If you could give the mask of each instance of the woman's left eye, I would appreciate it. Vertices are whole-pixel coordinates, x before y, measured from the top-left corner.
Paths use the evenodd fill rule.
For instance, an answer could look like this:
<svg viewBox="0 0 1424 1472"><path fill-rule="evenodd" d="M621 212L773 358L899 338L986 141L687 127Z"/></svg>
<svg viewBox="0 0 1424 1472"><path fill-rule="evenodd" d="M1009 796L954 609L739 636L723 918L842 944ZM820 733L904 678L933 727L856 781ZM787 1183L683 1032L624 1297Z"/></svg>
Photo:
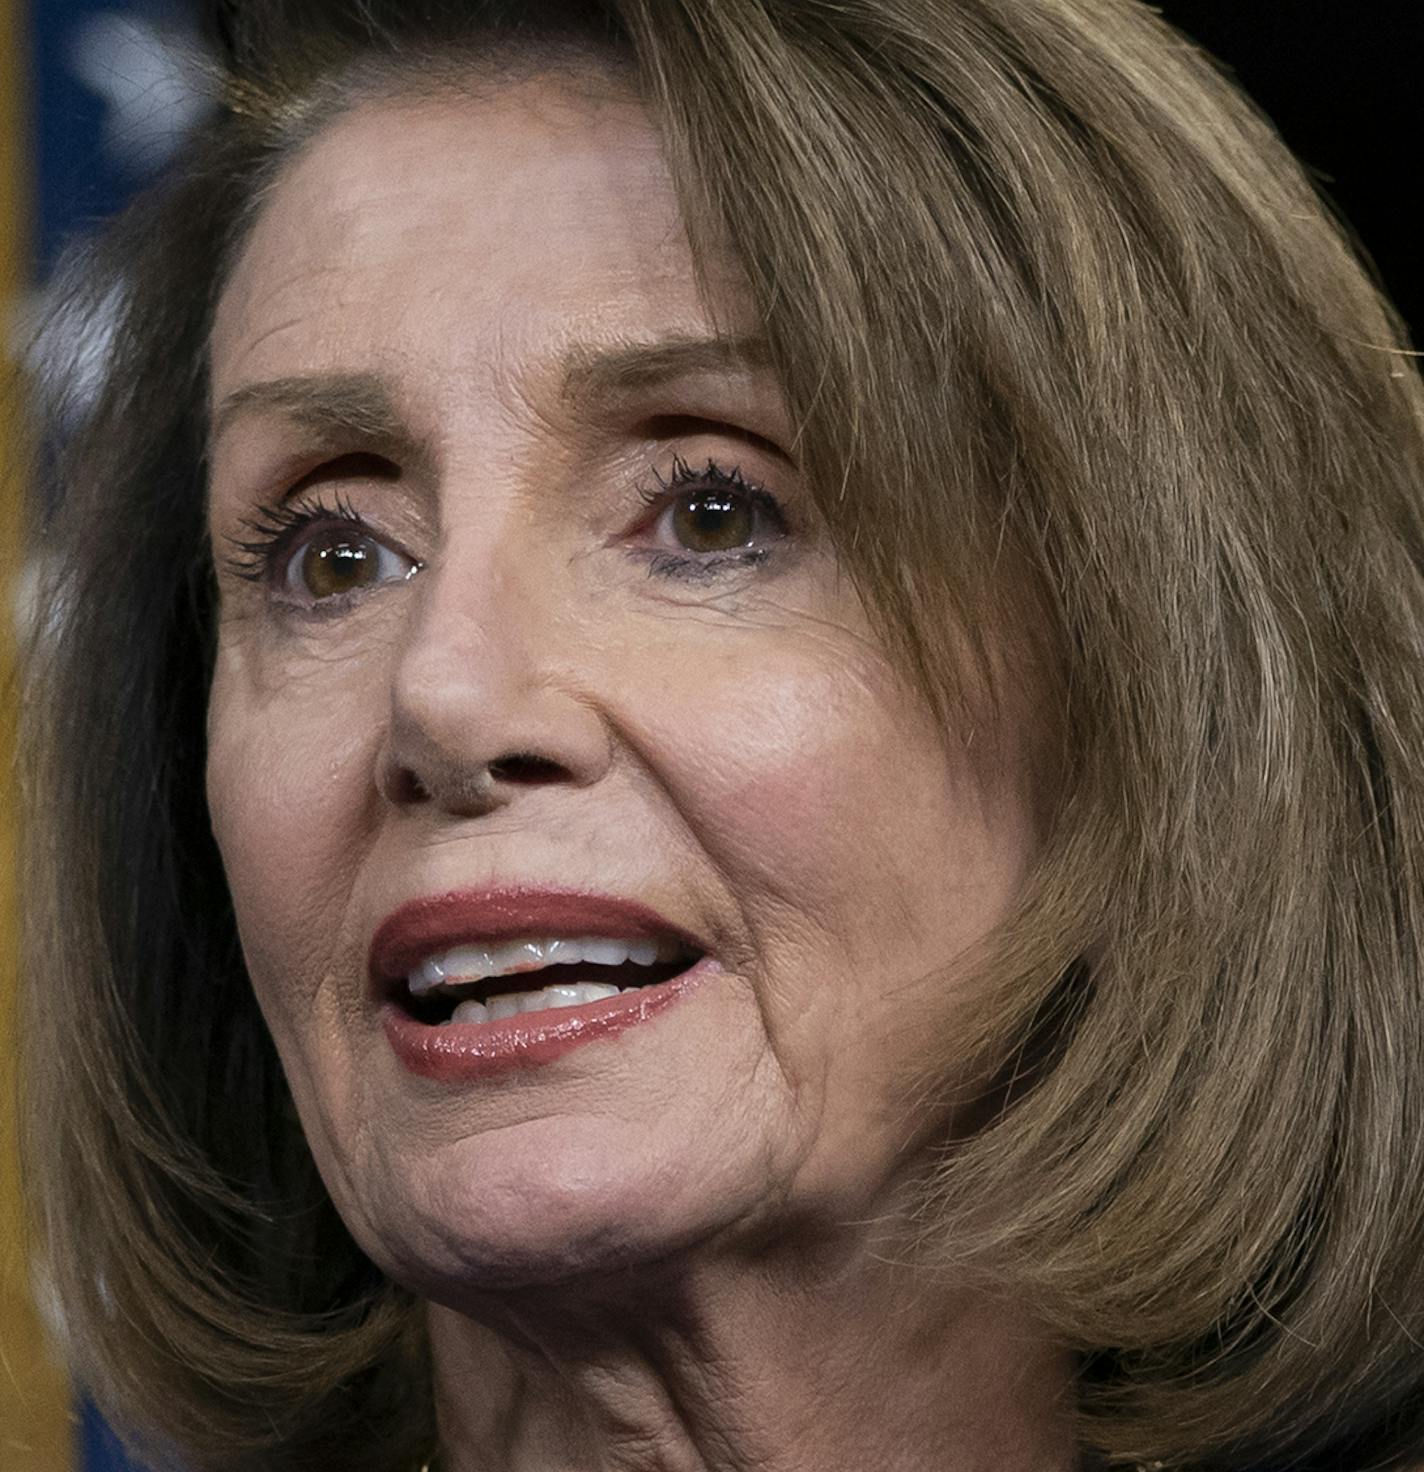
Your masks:
<svg viewBox="0 0 1424 1472"><path fill-rule="evenodd" d="M728 471L709 459L703 468L695 469L679 457L674 459L672 476L658 479L658 491L643 493L645 501L662 509L648 525L656 535L661 549L651 558L650 571L657 575L704 579L729 566L761 562L771 555L771 545L787 533L786 522L775 496L744 478L738 469Z"/></svg>

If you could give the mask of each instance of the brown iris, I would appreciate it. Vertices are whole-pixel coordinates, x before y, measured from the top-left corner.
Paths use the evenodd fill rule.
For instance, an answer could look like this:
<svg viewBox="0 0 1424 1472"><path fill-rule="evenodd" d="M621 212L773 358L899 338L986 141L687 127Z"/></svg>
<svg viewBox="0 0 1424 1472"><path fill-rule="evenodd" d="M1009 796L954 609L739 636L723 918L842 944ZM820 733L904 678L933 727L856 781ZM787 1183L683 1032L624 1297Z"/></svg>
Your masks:
<svg viewBox="0 0 1424 1472"><path fill-rule="evenodd" d="M678 540L691 551L702 552L721 551L750 544L753 534L753 510L745 495L718 489L700 491L686 496L674 508L673 523Z"/></svg>
<svg viewBox="0 0 1424 1472"><path fill-rule="evenodd" d="M300 576L303 586L313 599L320 600L368 587L376 580L379 564L379 549L372 539L353 534L345 529L333 528L314 537L303 550L300 566Z"/></svg>

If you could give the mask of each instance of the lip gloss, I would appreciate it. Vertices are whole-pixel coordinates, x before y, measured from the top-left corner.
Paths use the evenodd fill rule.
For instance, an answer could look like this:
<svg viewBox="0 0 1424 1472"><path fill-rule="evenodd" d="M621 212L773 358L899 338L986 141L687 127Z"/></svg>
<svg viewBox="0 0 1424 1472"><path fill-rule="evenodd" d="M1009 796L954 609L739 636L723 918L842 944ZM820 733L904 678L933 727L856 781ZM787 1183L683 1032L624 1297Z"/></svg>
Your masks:
<svg viewBox="0 0 1424 1472"><path fill-rule="evenodd" d="M427 1024L413 1017L394 1001L385 1002L381 1015L385 1033L400 1063L410 1072L435 1081L451 1083L473 1082L516 1070L548 1064L583 1044L613 1038L658 1016L699 985L716 967L706 956L686 972L669 981L573 1007L546 1009L488 1022Z"/></svg>

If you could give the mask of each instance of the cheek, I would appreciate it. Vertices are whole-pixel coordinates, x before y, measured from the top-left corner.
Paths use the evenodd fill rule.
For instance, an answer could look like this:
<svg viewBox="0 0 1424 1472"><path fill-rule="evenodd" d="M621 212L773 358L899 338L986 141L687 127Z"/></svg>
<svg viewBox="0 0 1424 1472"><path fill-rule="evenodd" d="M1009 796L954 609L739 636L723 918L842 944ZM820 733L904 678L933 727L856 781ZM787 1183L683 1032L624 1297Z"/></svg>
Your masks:
<svg viewBox="0 0 1424 1472"><path fill-rule="evenodd" d="M849 641L842 649L793 640L779 652L760 651L754 668L698 661L698 682L663 687L650 742L662 749L687 817L720 866L739 880L737 887L771 909L770 924L785 922L832 945L845 960L879 966L898 951L919 961L941 961L997 919L1022 878L1032 845L1026 804L1014 780L986 788L899 683L882 658Z"/></svg>
<svg viewBox="0 0 1424 1472"><path fill-rule="evenodd" d="M369 788L374 759L373 724L361 718L358 682L327 681L285 686L278 692L266 691L246 676L240 661L219 659L209 709L207 791L214 832L223 858L249 970L265 1012L274 1023L287 1002L308 998L330 967L331 937L339 936L373 815Z"/></svg>

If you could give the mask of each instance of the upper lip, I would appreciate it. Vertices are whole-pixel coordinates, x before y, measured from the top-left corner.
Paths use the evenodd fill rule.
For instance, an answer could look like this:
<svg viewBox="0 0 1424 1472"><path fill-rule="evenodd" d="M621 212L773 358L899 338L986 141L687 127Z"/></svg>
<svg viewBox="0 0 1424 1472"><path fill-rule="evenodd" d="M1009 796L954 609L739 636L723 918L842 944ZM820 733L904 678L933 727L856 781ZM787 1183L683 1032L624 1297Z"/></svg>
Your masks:
<svg viewBox="0 0 1424 1472"><path fill-rule="evenodd" d="M456 946L509 940L527 936L641 938L676 938L693 951L706 953L707 948L697 938L638 901L568 889L516 886L505 886L471 890L459 890L418 898L403 904L384 919L375 931L370 948L370 972L375 981L388 982L405 979L424 959Z"/></svg>

